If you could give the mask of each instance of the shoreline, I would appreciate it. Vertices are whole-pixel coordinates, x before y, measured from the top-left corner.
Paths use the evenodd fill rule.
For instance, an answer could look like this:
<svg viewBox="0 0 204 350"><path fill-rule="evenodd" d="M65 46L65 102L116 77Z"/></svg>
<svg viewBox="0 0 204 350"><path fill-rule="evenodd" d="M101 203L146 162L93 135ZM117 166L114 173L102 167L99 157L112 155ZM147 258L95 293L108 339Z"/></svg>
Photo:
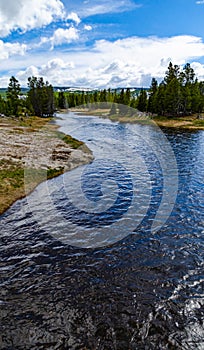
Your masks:
<svg viewBox="0 0 204 350"><path fill-rule="evenodd" d="M110 115L110 109L103 110L99 109L93 110L88 110L87 108L83 109L75 108L69 109L79 115L85 115L96 116L101 118L108 119L114 122L127 123L153 124L156 123L159 127L184 129L189 131L198 130L204 130L204 114L202 114L200 119L195 115L191 116L173 117L164 117L156 116L152 117L145 113L139 111L138 115L128 116L122 116L118 114Z"/></svg>
<svg viewBox="0 0 204 350"><path fill-rule="evenodd" d="M82 142L75 139L70 136L58 131L59 126L56 124L48 123L54 119L52 118L25 117L16 119L8 118L0 118L0 145L1 149L0 160L0 216L4 213L18 200L27 196L42 182L60 175L77 167L92 162L94 158L90 149Z"/></svg>

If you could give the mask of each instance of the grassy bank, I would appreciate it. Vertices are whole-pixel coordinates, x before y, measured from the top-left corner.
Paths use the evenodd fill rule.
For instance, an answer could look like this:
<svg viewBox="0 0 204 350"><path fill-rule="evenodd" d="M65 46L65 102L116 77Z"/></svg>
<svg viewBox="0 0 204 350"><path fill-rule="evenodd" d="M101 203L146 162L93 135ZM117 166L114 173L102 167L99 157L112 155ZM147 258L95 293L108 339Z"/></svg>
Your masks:
<svg viewBox="0 0 204 350"><path fill-rule="evenodd" d="M27 169L23 168L21 164L10 161L5 160L1 160L0 163L0 214L7 210L15 201L24 197L30 192L39 184L46 178L50 179L57 176L62 174L64 170L63 168L59 169L48 169L46 172L42 170L32 169L33 168ZM26 170L26 191L25 186L24 180L25 172ZM30 172L30 177L28 176Z"/></svg>
<svg viewBox="0 0 204 350"><path fill-rule="evenodd" d="M197 116L189 116L191 117L186 116L188 117L170 118L160 117L156 117L153 119L157 124L158 125L162 127L176 128L191 129L197 129L204 130L204 120L202 119L197 119Z"/></svg>
<svg viewBox="0 0 204 350"><path fill-rule="evenodd" d="M28 117L19 119L0 118L0 145L1 149L0 160L0 214L6 211L16 200L24 197L34 189L38 184L47 179L51 179L80 164L80 153L76 161L72 155L72 152L83 152L81 149L85 148L84 143L73 138L58 131L57 125L49 123L51 119L49 118ZM35 150L31 154L31 159L27 165L26 160L30 145L35 139L38 155ZM50 157L48 146L53 147L53 152ZM82 164L88 162L88 155L86 160L83 159ZM26 175L26 186L25 183L25 173ZM90 151L86 149L87 154ZM43 135L41 133L43 129ZM45 133L46 137L43 136Z"/></svg>
<svg viewBox="0 0 204 350"><path fill-rule="evenodd" d="M103 118L107 118L114 122L118 121L122 123L135 123L146 124L154 122L160 127L177 128L187 129L192 130L204 130L204 114L201 114L199 119L197 115L177 117L170 117L156 116L152 117L144 113L139 112L139 114L135 113L131 113L131 115L122 115L118 114L112 115L110 113L110 109L106 109L86 110L88 109L83 110L75 109L75 112L80 114L97 116Z"/></svg>

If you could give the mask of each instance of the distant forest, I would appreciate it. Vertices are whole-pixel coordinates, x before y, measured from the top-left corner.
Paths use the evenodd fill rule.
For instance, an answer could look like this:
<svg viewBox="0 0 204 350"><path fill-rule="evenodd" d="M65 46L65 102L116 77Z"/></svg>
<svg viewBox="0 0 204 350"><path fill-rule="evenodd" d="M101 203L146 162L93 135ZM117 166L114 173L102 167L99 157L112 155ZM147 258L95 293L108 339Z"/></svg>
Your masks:
<svg viewBox="0 0 204 350"><path fill-rule="evenodd" d="M74 107L87 104L96 104L100 102L106 102L126 105L144 112L164 116L176 116L189 115L203 112L204 108L204 81L199 82L192 67L188 63L182 68L182 71L178 65L174 65L170 62L164 78L159 85L154 77L148 90L142 88L136 92L130 88L120 89L120 93L116 90L106 89L100 91L88 92L59 92L57 98L57 104L58 108Z"/></svg>
<svg viewBox="0 0 204 350"><path fill-rule="evenodd" d="M93 108L97 108L100 102L104 108L112 106L111 109L112 115L116 110L115 104L120 105L119 113L124 114L126 109L121 108L122 104L137 109L142 112L146 112L151 114L171 117L198 114L204 112L204 81L198 81L193 69L188 62L182 69L178 65L174 65L170 62L162 82L158 84L158 82L154 77L148 90L142 88L137 90L128 88L114 89L108 89L89 91L61 91L55 92L51 84L44 82L43 78L28 77L28 89L21 89L19 82L15 77L11 77L9 85L4 94L0 95L0 114L8 116L33 115L41 117L52 116L56 110L88 105Z"/></svg>

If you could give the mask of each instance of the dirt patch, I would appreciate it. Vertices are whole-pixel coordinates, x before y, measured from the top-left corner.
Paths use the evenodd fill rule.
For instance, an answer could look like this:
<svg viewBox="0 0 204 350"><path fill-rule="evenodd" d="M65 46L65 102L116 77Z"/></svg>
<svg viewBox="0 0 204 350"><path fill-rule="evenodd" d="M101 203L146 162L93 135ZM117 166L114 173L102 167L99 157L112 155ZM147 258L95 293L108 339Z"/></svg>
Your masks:
<svg viewBox="0 0 204 350"><path fill-rule="evenodd" d="M34 189L40 182L58 175L64 172L72 169L80 165L88 163L93 160L92 152L88 149L84 143L57 131L57 126L48 123L48 121L32 118L25 121L13 120L4 120L0 120L0 147L1 151L0 156L0 214L4 212L12 203L18 199L23 197ZM26 177L26 185L25 182L25 173L30 175Z"/></svg>

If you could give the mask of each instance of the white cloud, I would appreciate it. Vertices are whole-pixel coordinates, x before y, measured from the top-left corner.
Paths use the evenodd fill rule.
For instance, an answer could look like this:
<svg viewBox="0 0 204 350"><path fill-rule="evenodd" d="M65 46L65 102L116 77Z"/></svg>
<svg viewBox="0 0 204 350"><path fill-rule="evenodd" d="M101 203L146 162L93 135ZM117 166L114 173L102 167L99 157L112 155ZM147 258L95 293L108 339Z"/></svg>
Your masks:
<svg viewBox="0 0 204 350"><path fill-rule="evenodd" d="M134 1L130 0L116 0L118 1L112 0L95 0L94 3L90 1L85 1L83 2L83 6L78 7L78 12L82 17L86 17L95 15L99 14L114 13L128 11L141 6L140 4L136 4Z"/></svg>
<svg viewBox="0 0 204 350"><path fill-rule="evenodd" d="M4 87L4 88L8 86L9 82L9 80L10 78L6 76L2 77L0 77L0 87Z"/></svg>
<svg viewBox="0 0 204 350"><path fill-rule="evenodd" d="M19 79L24 85L25 87L27 84L27 78L33 76L39 76L39 70L38 68L34 66L32 66L28 67L26 70L22 71L19 71L17 74L17 79Z"/></svg>
<svg viewBox="0 0 204 350"><path fill-rule="evenodd" d="M204 0L200 0L202 1L196 1L196 4L201 5L199 4L204 4Z"/></svg>
<svg viewBox="0 0 204 350"><path fill-rule="evenodd" d="M92 26L90 25L84 25L84 30L91 31L92 30Z"/></svg>
<svg viewBox="0 0 204 350"><path fill-rule="evenodd" d="M73 69L74 68L74 64L73 62L69 62L65 63L62 59L58 58L57 58L50 60L47 64L43 65L40 69L39 72L41 75L45 75L47 76L55 74L59 70L64 71L62 70L66 70Z"/></svg>
<svg viewBox="0 0 204 350"><path fill-rule="evenodd" d="M59 0L20 0L16 1L12 0L0 0L0 36L4 37L10 34L14 30L20 30L24 32L31 29L38 28L42 27L49 24L55 20L64 18L65 12L63 3Z"/></svg>
<svg viewBox="0 0 204 350"><path fill-rule="evenodd" d="M105 40L97 41L94 50L95 52L99 52L104 55L108 55L109 58L116 59L119 57L124 61L139 65L144 68L153 73L157 73L157 69L161 67L161 62L169 61L170 59L178 64L183 64L187 60L191 60L195 57L200 57L204 56L204 44L201 38L193 36L187 36L176 36L168 38L148 37L149 38L135 37L119 40L112 42Z"/></svg>
<svg viewBox="0 0 204 350"><path fill-rule="evenodd" d="M105 87L132 86L149 86L152 78L162 79L164 75L170 60L175 64L182 65L189 61L200 79L204 81L204 66L197 61L204 56L204 44L200 37L190 36L175 36L168 38L149 37L149 38L134 37L113 41L101 40L96 42L93 48L84 48L66 52L56 48L52 51L47 51L44 55L40 54L24 58L24 66L31 66L29 72L26 69L17 76L22 78L22 82L27 78L28 74L31 70L43 76L54 85L77 86L82 85L85 87L97 87L101 88ZM19 61L11 58L8 62L18 73ZM56 43L62 40L70 40L69 36L64 39L64 32L57 37Z"/></svg>
<svg viewBox="0 0 204 350"><path fill-rule="evenodd" d="M0 60L4 60L9 58L10 56L19 55L23 56L25 54L27 47L25 44L15 43L6 43L1 40L0 41L0 50L1 54L0 56Z"/></svg>
<svg viewBox="0 0 204 350"><path fill-rule="evenodd" d="M42 76L47 80L51 82L54 86L59 84L59 78L62 82L63 80L68 78L67 77L70 71L74 69L74 63L72 62L66 62L60 58L54 58L41 66L37 67L32 65L25 70L23 72L23 70L17 73L17 77L21 82L25 86L27 82L27 78L30 76L38 76L36 77Z"/></svg>
<svg viewBox="0 0 204 350"><path fill-rule="evenodd" d="M65 43L71 43L71 42L76 40L79 38L78 31L75 27L72 26L68 29L58 28L54 33L53 38L52 36L50 40L51 42L53 47L57 45L61 45Z"/></svg>
<svg viewBox="0 0 204 350"><path fill-rule="evenodd" d="M194 70L199 80L204 81L204 64L202 64L198 62L193 62L192 61L191 66Z"/></svg>
<svg viewBox="0 0 204 350"><path fill-rule="evenodd" d="M77 14L78 13L72 12L69 14L68 13L67 20L71 20L75 22L77 26L78 25L80 25L78 24L82 21L81 20Z"/></svg>

